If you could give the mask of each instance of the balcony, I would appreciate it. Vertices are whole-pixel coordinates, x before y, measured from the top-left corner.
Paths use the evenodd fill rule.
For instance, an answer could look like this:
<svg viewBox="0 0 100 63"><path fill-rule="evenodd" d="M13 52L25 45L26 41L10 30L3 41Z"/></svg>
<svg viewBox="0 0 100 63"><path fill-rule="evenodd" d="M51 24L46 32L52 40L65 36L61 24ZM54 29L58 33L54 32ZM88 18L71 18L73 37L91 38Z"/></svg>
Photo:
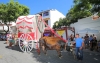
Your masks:
<svg viewBox="0 0 100 63"><path fill-rule="evenodd" d="M44 12L42 16L43 19L48 18L50 18L49 12Z"/></svg>

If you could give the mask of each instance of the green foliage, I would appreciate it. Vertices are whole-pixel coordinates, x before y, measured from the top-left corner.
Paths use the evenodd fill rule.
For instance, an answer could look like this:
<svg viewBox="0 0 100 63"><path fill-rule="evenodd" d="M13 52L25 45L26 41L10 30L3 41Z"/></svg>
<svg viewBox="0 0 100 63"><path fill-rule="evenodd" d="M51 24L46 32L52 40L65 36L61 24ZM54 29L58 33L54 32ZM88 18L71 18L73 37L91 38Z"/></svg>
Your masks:
<svg viewBox="0 0 100 63"><path fill-rule="evenodd" d="M92 13L90 11L92 7L91 3L90 5L89 2L86 0L74 0L75 5L72 7L66 16L66 18L67 18L73 23L77 22L78 19L84 18L92 15Z"/></svg>
<svg viewBox="0 0 100 63"><path fill-rule="evenodd" d="M53 26L53 29L57 28L58 24L58 21L56 21Z"/></svg>
<svg viewBox="0 0 100 63"><path fill-rule="evenodd" d="M73 0L74 5L69 11L66 15L66 18L65 18L61 20L61 19L58 21L59 25L58 26L60 27L66 25L64 26L69 26L69 25L78 21L78 19L80 19L88 17L92 15L93 15L93 14L98 12L99 17L100 15L100 0Z"/></svg>
<svg viewBox="0 0 100 63"><path fill-rule="evenodd" d="M93 14L97 12L100 12L100 0L74 0L74 3L80 8L78 10L83 8L84 9L89 11Z"/></svg>
<svg viewBox="0 0 100 63"><path fill-rule="evenodd" d="M8 3L4 4L2 4L4 3L0 4L0 19L5 23L12 21L15 21L19 16L24 15L28 15L29 13L29 8L25 6L18 3L19 2L15 2L12 0Z"/></svg>
<svg viewBox="0 0 100 63"><path fill-rule="evenodd" d="M69 26L70 25L70 21L68 19L64 18L60 18L59 21L56 21L53 26L53 29L57 28L61 28L61 26Z"/></svg>
<svg viewBox="0 0 100 63"><path fill-rule="evenodd" d="M13 21L16 21L17 18L22 15L28 15L29 13L29 8L26 6L22 5L17 2L14 2L14 0L9 0L11 1L5 4L3 3L0 4L0 20L2 20L2 22L6 24L6 26L8 21L9 23ZM9 30L8 29L8 31L9 31Z"/></svg>

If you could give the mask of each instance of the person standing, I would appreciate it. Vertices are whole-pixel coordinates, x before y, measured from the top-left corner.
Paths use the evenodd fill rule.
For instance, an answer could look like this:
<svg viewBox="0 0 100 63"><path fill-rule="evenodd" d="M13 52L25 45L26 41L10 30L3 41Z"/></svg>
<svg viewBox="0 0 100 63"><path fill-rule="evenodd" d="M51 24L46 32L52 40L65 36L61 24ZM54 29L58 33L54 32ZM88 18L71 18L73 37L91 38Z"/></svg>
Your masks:
<svg viewBox="0 0 100 63"><path fill-rule="evenodd" d="M76 48L76 56L77 60L83 60L83 50L84 44L83 39L79 37L79 34L76 34L76 40L75 38Z"/></svg>
<svg viewBox="0 0 100 63"><path fill-rule="evenodd" d="M89 40L90 50L92 50L92 43L93 37L94 36L90 35Z"/></svg>
<svg viewBox="0 0 100 63"><path fill-rule="evenodd" d="M94 36L92 37L97 39L97 37L94 33L93 35Z"/></svg>
<svg viewBox="0 0 100 63"><path fill-rule="evenodd" d="M12 48L12 45L15 43L14 38L14 34L11 34L10 32L9 37L10 37L9 40L9 48Z"/></svg>
<svg viewBox="0 0 100 63"><path fill-rule="evenodd" d="M97 41L96 37L95 37L91 40L92 44L91 50L96 50L97 42Z"/></svg>
<svg viewBox="0 0 100 63"><path fill-rule="evenodd" d="M83 42L85 40L83 36L82 38Z"/></svg>
<svg viewBox="0 0 100 63"><path fill-rule="evenodd" d="M89 37L87 33L85 37L84 36L85 42L84 40L85 44L85 48L88 48L89 46Z"/></svg>
<svg viewBox="0 0 100 63"><path fill-rule="evenodd" d="M91 35L90 35L89 39L90 43L92 39L93 41L93 36Z"/></svg>
<svg viewBox="0 0 100 63"><path fill-rule="evenodd" d="M74 41L74 37L72 33L70 36L70 41Z"/></svg>
<svg viewBox="0 0 100 63"><path fill-rule="evenodd" d="M10 39L9 35L10 35L9 32L6 36L7 38L6 39L6 43L4 44L9 44L9 39Z"/></svg>

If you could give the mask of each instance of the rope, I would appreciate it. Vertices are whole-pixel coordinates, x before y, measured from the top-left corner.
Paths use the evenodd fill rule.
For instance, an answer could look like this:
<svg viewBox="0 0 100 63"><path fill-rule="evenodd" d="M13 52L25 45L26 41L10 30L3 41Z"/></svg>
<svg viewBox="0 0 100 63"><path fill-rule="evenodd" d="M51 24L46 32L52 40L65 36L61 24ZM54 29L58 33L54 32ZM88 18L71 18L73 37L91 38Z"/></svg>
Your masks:
<svg viewBox="0 0 100 63"><path fill-rule="evenodd" d="M44 28L43 23L44 22L40 21L41 25L42 25L42 28L40 28L41 26L39 26L39 20L37 19L39 19L37 15L36 18L37 27L38 27L40 33L43 33L44 29L43 28Z"/></svg>
<svg viewBox="0 0 100 63"><path fill-rule="evenodd" d="M43 30L44 26L42 25L44 25L42 21L41 20L39 24L39 22L40 18L39 20L39 16L34 17L36 18L37 27L40 33L43 33L44 29ZM36 44L37 51L39 52L40 50L39 51L38 41ZM41 23L42 26L40 26ZM41 28L40 29L40 27L41 27Z"/></svg>

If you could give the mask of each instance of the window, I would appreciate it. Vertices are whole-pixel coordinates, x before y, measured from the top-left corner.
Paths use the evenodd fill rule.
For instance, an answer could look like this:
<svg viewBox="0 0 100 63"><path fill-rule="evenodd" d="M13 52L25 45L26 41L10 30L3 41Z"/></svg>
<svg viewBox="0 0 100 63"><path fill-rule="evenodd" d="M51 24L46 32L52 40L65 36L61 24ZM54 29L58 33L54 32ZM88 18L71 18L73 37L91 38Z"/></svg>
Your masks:
<svg viewBox="0 0 100 63"><path fill-rule="evenodd" d="M43 16L48 16L49 14L49 12L45 12L44 11Z"/></svg>

